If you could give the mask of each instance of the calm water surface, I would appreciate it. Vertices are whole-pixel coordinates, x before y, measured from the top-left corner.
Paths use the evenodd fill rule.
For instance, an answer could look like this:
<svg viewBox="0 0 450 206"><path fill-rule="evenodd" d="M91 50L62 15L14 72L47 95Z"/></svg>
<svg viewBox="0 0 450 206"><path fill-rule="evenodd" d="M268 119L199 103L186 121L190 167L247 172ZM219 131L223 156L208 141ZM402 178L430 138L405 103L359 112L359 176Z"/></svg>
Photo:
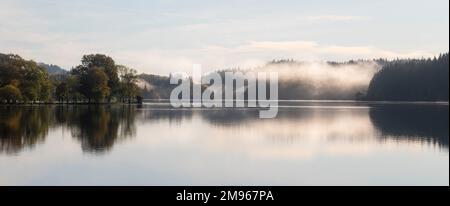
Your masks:
<svg viewBox="0 0 450 206"><path fill-rule="evenodd" d="M449 185L449 118L448 103L438 104L405 104L350 102L294 102L283 102L276 119L258 119L258 110L248 109L173 109L163 104L155 103L138 106L0 106L0 185Z"/></svg>

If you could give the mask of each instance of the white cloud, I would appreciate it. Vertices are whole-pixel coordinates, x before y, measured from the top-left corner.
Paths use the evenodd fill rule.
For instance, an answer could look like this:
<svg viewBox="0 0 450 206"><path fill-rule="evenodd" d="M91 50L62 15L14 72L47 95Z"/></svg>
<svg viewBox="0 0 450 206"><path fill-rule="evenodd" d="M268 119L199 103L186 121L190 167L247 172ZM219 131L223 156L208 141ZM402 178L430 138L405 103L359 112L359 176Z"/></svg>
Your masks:
<svg viewBox="0 0 450 206"><path fill-rule="evenodd" d="M121 64L125 64L142 72L164 74L179 71L190 71L193 63L202 64L205 70L220 69L234 67L255 67L273 59L288 58L300 60L331 60L342 61L352 59L423 57L436 55L436 48L431 48L426 50L414 49L393 50L381 45L366 45L357 42L353 45L322 43L334 41L312 35L327 28L328 23L368 20L372 17L352 15L331 15L327 14L306 16L306 14L278 13L250 17L244 16L240 18L216 18L205 14L197 15L190 13L182 14L166 11L156 12L146 18L140 18L145 14L140 12L136 13L134 9L121 14L120 18L113 18L113 11L104 11L97 13L92 10L83 11L81 16L78 11L70 10L59 13L51 18L43 12L26 7L14 1L1 1L0 7L0 53L17 53L25 58L59 65L68 68L78 65L82 55L92 53L104 53L113 57ZM337 43L341 39L353 37L334 37ZM82 23L87 19L94 19L87 25ZM300 41L296 39L312 39L315 41ZM130 30L119 28L133 25ZM313 31L317 23L322 26ZM106 21L111 21L110 25L104 25ZM307 32L307 36L297 36ZM171 18L167 23L163 21ZM72 28L71 23L76 24Z"/></svg>
<svg viewBox="0 0 450 206"><path fill-rule="evenodd" d="M291 58L299 60L321 60L344 61L352 59L364 59L385 58L389 59L400 58L415 58L428 57L436 55L426 51L392 51L376 48L372 46L349 46L325 45L312 41L253 41L247 43L231 47L213 45L195 49L188 49L174 50L170 49L164 50L125 51L114 53L120 60L135 65L138 70L144 72L153 72L161 74L165 74L182 71L187 72L191 70L192 64L202 64L204 71L216 69L233 68L239 67L246 68L259 66L273 59L287 58Z"/></svg>
<svg viewBox="0 0 450 206"><path fill-rule="evenodd" d="M304 19L310 21L353 21L368 20L369 18L370 17L360 16L354 16L336 15L319 15L315 16L307 16L302 19Z"/></svg>

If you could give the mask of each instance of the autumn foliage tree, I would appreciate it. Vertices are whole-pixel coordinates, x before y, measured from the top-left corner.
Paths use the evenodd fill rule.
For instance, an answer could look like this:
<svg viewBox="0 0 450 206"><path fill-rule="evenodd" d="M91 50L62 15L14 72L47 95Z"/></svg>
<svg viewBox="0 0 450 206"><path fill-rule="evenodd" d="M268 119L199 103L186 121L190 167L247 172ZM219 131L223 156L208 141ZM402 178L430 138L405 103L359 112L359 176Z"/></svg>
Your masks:
<svg viewBox="0 0 450 206"><path fill-rule="evenodd" d="M80 65L73 69L71 73L79 82L78 90L90 103L93 99L96 102L102 102L106 100L110 102L113 100L119 101L121 99L124 103L125 98L129 103L133 102L136 97L138 89L136 83L137 79L136 70L120 65L116 65L112 58L101 54L84 55Z"/></svg>
<svg viewBox="0 0 450 206"><path fill-rule="evenodd" d="M69 73L58 74L50 76L44 66L33 61L24 60L19 55L5 54L0 54L0 103L45 103L50 102L55 99L62 103L108 103L121 101L130 103L134 102L138 93L136 70L123 66L117 65L111 57L101 54L96 54L84 55L81 60L81 64L72 69Z"/></svg>
<svg viewBox="0 0 450 206"><path fill-rule="evenodd" d="M11 97L12 92L21 95L15 95L15 101L20 101L32 103L39 102L50 102L53 89L53 85L50 80L45 68L32 61L28 61L23 59L17 55L7 54L9 55L0 54L0 88L3 88L0 95L1 99L0 100L7 101L6 97Z"/></svg>

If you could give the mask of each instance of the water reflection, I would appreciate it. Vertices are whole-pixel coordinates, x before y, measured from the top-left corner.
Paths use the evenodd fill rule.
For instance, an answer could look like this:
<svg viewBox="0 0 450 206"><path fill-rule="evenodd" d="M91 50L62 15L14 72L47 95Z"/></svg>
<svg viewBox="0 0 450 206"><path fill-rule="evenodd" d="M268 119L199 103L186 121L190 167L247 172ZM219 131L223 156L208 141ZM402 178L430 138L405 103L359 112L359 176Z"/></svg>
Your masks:
<svg viewBox="0 0 450 206"><path fill-rule="evenodd" d="M2 117L0 120L0 152L11 153L16 153L25 148L32 148L36 143L44 141L50 128L55 127L67 127L71 132L71 136L80 142L83 151L88 152L102 153L111 149L116 142L126 138L132 137L136 132L135 122L137 118L138 114L135 107L129 106L114 107L110 106L27 106L23 107L19 106L13 106L9 107L0 107Z"/></svg>
<svg viewBox="0 0 450 206"><path fill-rule="evenodd" d="M109 106L96 106L78 107L76 106L67 108L61 107L56 108L55 114L61 116L67 115L69 117L59 118L57 120L64 120L57 123L68 126L71 130L73 137L80 141L83 151L90 152L105 152L112 148L115 142L133 136L136 131L135 123L136 115L136 111L134 107L129 106L117 108Z"/></svg>
<svg viewBox="0 0 450 206"><path fill-rule="evenodd" d="M115 144L136 135L138 128L137 124L167 122L172 125L180 125L185 121L201 121L200 127L205 123L229 135L225 131L252 133L260 137L265 137L275 142L290 143L297 141L304 142L322 140L329 142L338 141L356 141L360 142L376 140L381 141L393 140L398 141L410 141L435 144L439 147L448 149L449 129L448 105L371 105L356 105L362 107L328 107L315 105L318 107L298 107L280 108L278 117L274 119L258 119L258 110L248 109L172 109L167 107L137 106L0 106L0 153L15 154L26 148L32 148L38 143L44 143L49 130L59 127L68 129L72 137L80 143L83 152L98 153L104 153L111 150ZM203 135L216 136L216 132ZM189 128L195 130L198 128Z"/></svg>
<svg viewBox="0 0 450 206"><path fill-rule="evenodd" d="M414 105L384 105L382 106L374 106L370 111L370 118L374 126L382 133L381 138L392 138L398 140L415 141L419 141L438 145L440 147L449 148L449 114L448 105L424 105L420 106Z"/></svg>
<svg viewBox="0 0 450 206"><path fill-rule="evenodd" d="M191 119L192 117L193 111L189 109L171 109L166 107L160 108L143 108L141 107L139 112L142 112L143 114L144 121L150 122L154 122L167 121L171 124L178 124L184 119Z"/></svg>
<svg viewBox="0 0 450 206"><path fill-rule="evenodd" d="M49 107L26 107L6 106L2 106L0 109L0 152L11 153L16 153L25 148L31 148L36 144L44 141L47 135L49 128L53 123L53 116Z"/></svg>

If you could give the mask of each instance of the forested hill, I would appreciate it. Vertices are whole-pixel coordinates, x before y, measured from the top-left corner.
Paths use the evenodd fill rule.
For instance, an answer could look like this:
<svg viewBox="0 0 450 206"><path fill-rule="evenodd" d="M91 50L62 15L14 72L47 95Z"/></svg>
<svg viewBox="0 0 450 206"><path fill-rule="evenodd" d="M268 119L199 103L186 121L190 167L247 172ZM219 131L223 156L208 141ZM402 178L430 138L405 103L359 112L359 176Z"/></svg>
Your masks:
<svg viewBox="0 0 450 206"><path fill-rule="evenodd" d="M142 88L142 94L144 98L149 99L168 99L170 98L170 94L173 88L174 88L178 85L174 85L170 84L170 78L167 76L162 76L150 74L140 74L138 77L147 83L147 84L144 85L144 88Z"/></svg>
<svg viewBox="0 0 450 206"><path fill-rule="evenodd" d="M422 59L400 60L393 61L385 64L381 70L375 74L370 83L367 93L367 100L397 101L449 101L449 54L447 53L433 59Z"/></svg>
<svg viewBox="0 0 450 206"><path fill-rule="evenodd" d="M56 65L43 63L38 63L39 65L44 67L50 75L57 74L64 74L68 73L68 71Z"/></svg>

